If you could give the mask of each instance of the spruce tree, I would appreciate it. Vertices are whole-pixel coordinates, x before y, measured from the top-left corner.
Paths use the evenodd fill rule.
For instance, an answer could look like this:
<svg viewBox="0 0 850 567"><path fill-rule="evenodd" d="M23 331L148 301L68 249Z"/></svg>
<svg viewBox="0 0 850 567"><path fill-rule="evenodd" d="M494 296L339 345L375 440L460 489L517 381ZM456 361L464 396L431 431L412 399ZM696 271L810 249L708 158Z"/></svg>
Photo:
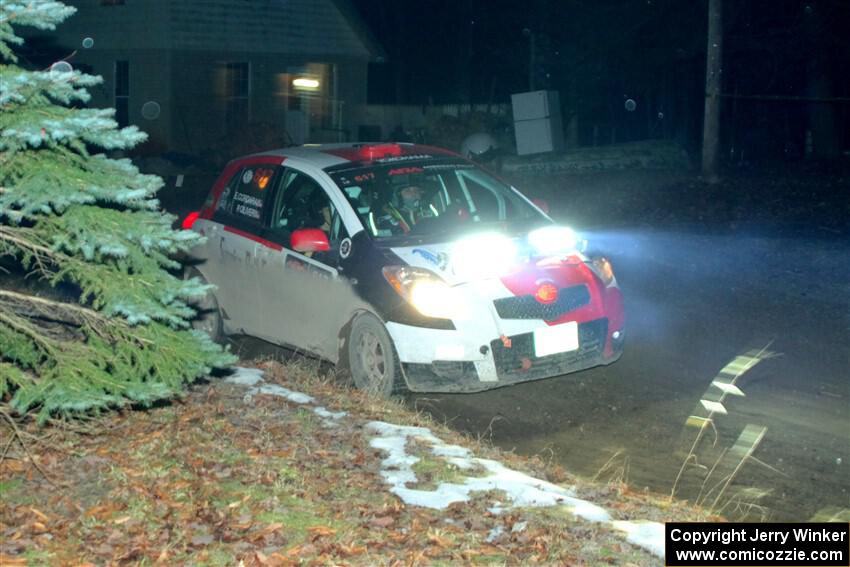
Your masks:
<svg viewBox="0 0 850 567"><path fill-rule="evenodd" d="M49 31L75 11L57 0L0 0L0 269L73 290L63 299L52 293L33 292L30 286L7 285L0 289L0 404L19 413L36 412L41 421L52 415L70 415L134 403L146 404L177 395L187 383L232 360L232 356L187 325L195 313L189 304L208 290L200 281L180 279L177 257L200 240L196 233L171 229L174 217L161 212L154 193L162 186L161 178L143 174L127 159L111 159L101 152L131 148L147 137L134 126L118 129L112 109L83 108L89 97L87 89L101 80L57 64L46 70L27 70L20 67L12 46L23 43L12 26L31 26Z"/></svg>

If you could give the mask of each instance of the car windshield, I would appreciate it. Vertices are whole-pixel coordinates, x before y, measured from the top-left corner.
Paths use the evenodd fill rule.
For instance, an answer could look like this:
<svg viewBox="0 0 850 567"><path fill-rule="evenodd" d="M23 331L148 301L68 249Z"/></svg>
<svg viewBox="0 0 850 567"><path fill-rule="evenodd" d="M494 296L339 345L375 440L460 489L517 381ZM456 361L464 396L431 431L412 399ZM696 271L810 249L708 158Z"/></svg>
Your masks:
<svg viewBox="0 0 850 567"><path fill-rule="evenodd" d="M459 160L425 160L400 164L374 165L329 171L330 175L353 207L367 231L376 239L433 236L464 230L476 223L496 223L509 226L548 222L545 217L512 188L470 163Z"/></svg>

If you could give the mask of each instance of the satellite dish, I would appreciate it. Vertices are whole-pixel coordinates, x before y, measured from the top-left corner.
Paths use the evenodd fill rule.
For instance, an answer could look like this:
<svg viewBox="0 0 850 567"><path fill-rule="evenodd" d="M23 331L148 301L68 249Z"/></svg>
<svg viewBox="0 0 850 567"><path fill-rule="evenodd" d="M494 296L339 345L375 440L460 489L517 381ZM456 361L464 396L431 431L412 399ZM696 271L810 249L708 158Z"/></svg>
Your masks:
<svg viewBox="0 0 850 567"><path fill-rule="evenodd" d="M69 63L65 61L59 61L52 64L49 69L51 73L57 73L55 74L64 73L69 73L73 71L73 67Z"/></svg>
<svg viewBox="0 0 850 567"><path fill-rule="evenodd" d="M487 133L481 132L468 136L463 142L461 148L461 155L469 159L478 159L487 155L488 153L499 149L499 144L493 136Z"/></svg>

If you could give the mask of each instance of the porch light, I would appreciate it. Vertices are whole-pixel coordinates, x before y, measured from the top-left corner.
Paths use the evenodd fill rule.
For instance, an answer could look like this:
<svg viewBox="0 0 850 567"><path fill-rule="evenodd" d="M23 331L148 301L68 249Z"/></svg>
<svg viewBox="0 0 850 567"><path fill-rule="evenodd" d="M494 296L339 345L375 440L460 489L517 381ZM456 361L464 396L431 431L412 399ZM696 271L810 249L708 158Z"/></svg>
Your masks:
<svg viewBox="0 0 850 567"><path fill-rule="evenodd" d="M309 78L305 77L297 77L292 82L293 86L300 89L309 90L315 90L319 88L320 82L316 79Z"/></svg>

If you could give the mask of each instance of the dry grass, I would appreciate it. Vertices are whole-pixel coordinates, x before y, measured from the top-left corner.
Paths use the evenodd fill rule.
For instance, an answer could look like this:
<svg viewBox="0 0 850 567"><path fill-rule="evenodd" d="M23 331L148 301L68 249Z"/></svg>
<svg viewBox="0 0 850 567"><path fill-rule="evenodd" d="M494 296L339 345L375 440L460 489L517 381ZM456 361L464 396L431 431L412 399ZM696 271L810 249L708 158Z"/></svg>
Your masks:
<svg viewBox="0 0 850 567"><path fill-rule="evenodd" d="M383 453L370 447L362 425L371 420L427 427L446 442L474 447L478 456L501 460L511 467L554 482L566 480L582 496L608 508L617 519L684 520L705 519L700 511L631 492L619 485L583 482L547 465L542 458L525 459L461 435L394 400L376 400L344 386L327 368L309 361L285 362L260 360L268 380L315 397L329 410L350 412L336 427L327 427L307 408L274 396L256 395L246 404L243 388L214 379L191 390L184 401L144 411L116 412L87 422L86 431L24 427L24 435L49 436L49 442L30 444L31 457L13 447L0 467L0 561L39 564L98 563L244 565L346 564L359 565L430 564L657 564L658 560L601 525L580 521L559 509L513 509L497 516L488 511L505 496L498 493L476 494L470 502L456 504L442 511L407 506L390 493L378 472ZM419 471L428 482L453 481L458 473L434 459L425 459ZM35 467L36 463L58 486L53 487ZM423 448L412 448L427 457Z"/></svg>

